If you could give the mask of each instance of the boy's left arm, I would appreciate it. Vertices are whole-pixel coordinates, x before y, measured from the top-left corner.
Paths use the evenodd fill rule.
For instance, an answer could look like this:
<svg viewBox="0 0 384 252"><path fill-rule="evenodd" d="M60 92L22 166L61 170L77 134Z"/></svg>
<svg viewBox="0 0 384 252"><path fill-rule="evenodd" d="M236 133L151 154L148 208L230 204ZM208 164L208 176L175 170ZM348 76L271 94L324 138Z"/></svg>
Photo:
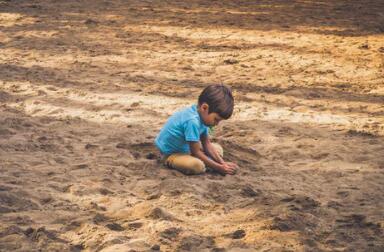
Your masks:
<svg viewBox="0 0 384 252"><path fill-rule="evenodd" d="M209 138L209 135L202 135L200 139L204 150L208 155L210 157L215 161L221 164L225 163L223 159L212 144Z"/></svg>

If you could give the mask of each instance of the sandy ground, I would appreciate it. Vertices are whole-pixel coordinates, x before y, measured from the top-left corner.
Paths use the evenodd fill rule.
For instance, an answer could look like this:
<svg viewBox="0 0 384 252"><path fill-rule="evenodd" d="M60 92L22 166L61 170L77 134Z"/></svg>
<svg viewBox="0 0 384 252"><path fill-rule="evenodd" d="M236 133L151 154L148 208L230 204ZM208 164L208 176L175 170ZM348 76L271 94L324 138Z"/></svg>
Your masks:
<svg viewBox="0 0 384 252"><path fill-rule="evenodd" d="M384 3L380 0L356 1L227 1L148 1L0 0L0 251L308 251L384 251ZM221 82L232 86L236 94L236 113L216 129L214 139L225 147L225 156L242 167L235 176L221 176L213 173L188 177L162 166L152 142L167 117L179 108L193 104L203 86Z"/></svg>

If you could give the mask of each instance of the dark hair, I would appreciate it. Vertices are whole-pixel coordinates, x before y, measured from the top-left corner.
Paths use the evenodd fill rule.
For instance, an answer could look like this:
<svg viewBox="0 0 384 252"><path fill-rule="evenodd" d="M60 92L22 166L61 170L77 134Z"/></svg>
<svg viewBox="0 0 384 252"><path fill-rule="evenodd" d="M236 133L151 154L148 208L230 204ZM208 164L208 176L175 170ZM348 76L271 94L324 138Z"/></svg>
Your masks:
<svg viewBox="0 0 384 252"><path fill-rule="evenodd" d="M224 119L230 118L233 112L234 104L234 99L231 90L228 86L221 84L213 84L208 86L203 90L198 99L198 104L201 105L206 102L209 106L209 110L208 113L212 113L214 112Z"/></svg>

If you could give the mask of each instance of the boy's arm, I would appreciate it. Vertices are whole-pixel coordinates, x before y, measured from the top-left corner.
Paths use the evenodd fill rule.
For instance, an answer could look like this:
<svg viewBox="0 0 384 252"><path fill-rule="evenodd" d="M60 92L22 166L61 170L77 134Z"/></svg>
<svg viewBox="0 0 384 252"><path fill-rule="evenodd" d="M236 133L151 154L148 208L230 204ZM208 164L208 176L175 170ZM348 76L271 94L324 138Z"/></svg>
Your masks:
<svg viewBox="0 0 384 252"><path fill-rule="evenodd" d="M211 159L201 150L199 142L188 142L189 144L192 156L198 158L203 161L205 165L211 168L220 173L229 174L234 174L236 169L226 164L221 164Z"/></svg>
<svg viewBox="0 0 384 252"><path fill-rule="evenodd" d="M203 146L204 151L213 159L217 162L221 164L225 163L223 159L214 147L211 142L208 135L202 135L201 138L201 142Z"/></svg>
<svg viewBox="0 0 384 252"><path fill-rule="evenodd" d="M217 162L211 159L201 150L199 142L189 142L190 149L191 153L191 155L203 161L205 165L209 167L214 169L219 172L224 172L221 165Z"/></svg>

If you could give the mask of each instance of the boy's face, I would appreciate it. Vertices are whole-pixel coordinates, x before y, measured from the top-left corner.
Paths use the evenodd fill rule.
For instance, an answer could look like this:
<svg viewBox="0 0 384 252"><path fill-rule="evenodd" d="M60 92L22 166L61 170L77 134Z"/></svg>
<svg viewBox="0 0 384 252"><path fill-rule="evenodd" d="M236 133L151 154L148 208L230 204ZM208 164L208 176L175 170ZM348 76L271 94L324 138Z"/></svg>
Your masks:
<svg viewBox="0 0 384 252"><path fill-rule="evenodd" d="M203 122L206 126L214 126L218 125L221 120L223 120L223 119L219 114L214 112L210 113L209 112L209 105L205 103L203 103L203 104L199 106L199 111L201 118Z"/></svg>

